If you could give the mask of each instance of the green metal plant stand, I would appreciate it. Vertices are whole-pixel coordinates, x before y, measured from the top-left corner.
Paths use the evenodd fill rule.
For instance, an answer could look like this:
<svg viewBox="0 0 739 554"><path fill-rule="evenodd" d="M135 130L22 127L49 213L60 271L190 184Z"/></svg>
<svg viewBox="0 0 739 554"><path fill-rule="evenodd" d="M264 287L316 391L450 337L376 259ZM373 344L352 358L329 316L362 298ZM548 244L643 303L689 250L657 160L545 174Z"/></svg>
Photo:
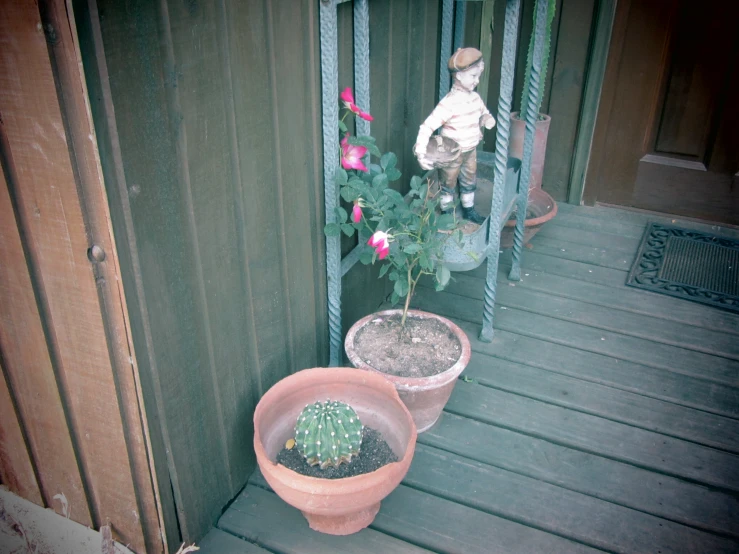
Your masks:
<svg viewBox="0 0 739 554"><path fill-rule="evenodd" d="M501 230L515 209L517 213L514 235L513 262L508 279L520 280L520 264L524 241L524 224L527 208L535 125L538 114L538 95L544 76L542 65L548 0L536 0L530 94L521 110L525 115L526 129L520 179L507 179L509 137L517 42L522 0L506 0L500 91L497 115L496 149L494 154L481 153L479 162L493 166L494 184L490 214L483 226L487 226L487 246L484 252L487 262L483 317L480 340L490 342L493 338L494 311ZM336 223L335 208L339 206L339 194L333 178L339 164L339 138L337 132L339 114L337 20L337 5L348 0L320 0L320 25L325 207L326 223ZM329 365L338 366L342 363L341 279L359 258L361 243L342 260L339 237L326 237L329 335L330 339ZM354 58L355 96L358 104L370 112L369 63L369 0L354 0ZM452 52L452 44L459 47L463 40L465 0L443 0L441 38L439 96L445 95L449 90L450 78L446 63ZM358 120L357 135L370 135L370 122ZM489 47L481 43L483 53L489 55ZM490 40L483 34L482 42Z"/></svg>

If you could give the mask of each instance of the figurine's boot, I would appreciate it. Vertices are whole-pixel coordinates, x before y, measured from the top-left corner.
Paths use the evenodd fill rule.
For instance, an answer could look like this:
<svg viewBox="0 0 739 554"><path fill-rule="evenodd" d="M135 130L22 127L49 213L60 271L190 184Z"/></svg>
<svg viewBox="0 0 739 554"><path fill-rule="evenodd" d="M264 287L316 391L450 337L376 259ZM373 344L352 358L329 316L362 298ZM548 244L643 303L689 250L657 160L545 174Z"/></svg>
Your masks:
<svg viewBox="0 0 739 554"><path fill-rule="evenodd" d="M464 219L476 224L481 225L486 219L476 212L474 206L468 207L462 207L462 212Z"/></svg>
<svg viewBox="0 0 739 554"><path fill-rule="evenodd" d="M462 207L462 214L465 219L473 223L480 225L484 222L485 218L476 212L474 205L474 200L475 194L474 189L470 192L463 192L460 196Z"/></svg>

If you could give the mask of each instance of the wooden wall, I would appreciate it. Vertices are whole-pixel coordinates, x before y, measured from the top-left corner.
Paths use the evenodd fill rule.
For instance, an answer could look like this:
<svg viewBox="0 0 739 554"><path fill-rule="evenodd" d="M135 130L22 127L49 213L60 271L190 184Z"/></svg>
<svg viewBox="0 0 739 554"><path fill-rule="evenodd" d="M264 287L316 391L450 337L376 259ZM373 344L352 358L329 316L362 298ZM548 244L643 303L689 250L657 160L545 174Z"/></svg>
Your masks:
<svg viewBox="0 0 739 554"><path fill-rule="evenodd" d="M111 526L115 538L139 552L161 552L162 539L146 444L145 416L139 403L138 379L127 332L125 308L105 193L103 188L74 29L62 0L20 0L0 3L0 307L0 481L16 494L90 527Z"/></svg>
<svg viewBox="0 0 739 554"><path fill-rule="evenodd" d="M167 535L195 541L206 532L255 467L252 445L252 413L259 396L278 380L296 370L328 363L321 134L318 0L160 0L75 0L74 4L102 162L129 309L132 336L139 364ZM371 62L373 131L382 149L394 148L407 177L417 169L411 151L420 120L434 107L437 73L439 3L422 0L372 0L371 5ZM385 299L385 285L372 270L359 265L344 278L344 327L375 309ZM341 87L351 86L351 4L340 5Z"/></svg>
<svg viewBox="0 0 739 554"><path fill-rule="evenodd" d="M570 177L580 114L594 18L597 0L557 0L555 16L552 26L552 35L550 59L541 111L552 117L549 133L543 179L543 187L557 202L566 201L570 183ZM505 2L499 0L495 3L493 41L489 79L487 104L492 113L497 112ZM530 34L533 26L533 0L522 0L522 12L520 26L515 79L513 109L519 110ZM480 27L483 2L468 2L465 29L465 46L479 46ZM495 148L495 129L484 133L484 150L493 152Z"/></svg>

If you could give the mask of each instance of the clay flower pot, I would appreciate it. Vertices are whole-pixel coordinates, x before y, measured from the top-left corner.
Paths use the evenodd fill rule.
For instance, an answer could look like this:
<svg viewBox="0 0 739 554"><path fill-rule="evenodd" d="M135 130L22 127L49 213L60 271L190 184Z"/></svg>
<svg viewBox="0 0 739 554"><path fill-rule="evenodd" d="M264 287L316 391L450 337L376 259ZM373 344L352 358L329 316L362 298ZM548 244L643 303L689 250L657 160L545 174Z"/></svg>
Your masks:
<svg viewBox="0 0 739 554"><path fill-rule="evenodd" d="M392 385L378 375L349 368L313 368L298 372L278 382L260 399L254 414L254 446L259 467L270 486L285 502L301 510L312 529L328 534L345 535L357 532L371 524L379 510L381 501L399 484L408 471L414 452L417 434L412 418ZM364 425L379 431L399 460L384 466L371 473L340 479L326 479L304 476L274 462L277 455L294 432L294 426L299 414L307 404L326 399L337 400L347 403L356 411Z"/></svg>
<svg viewBox="0 0 739 554"><path fill-rule="evenodd" d="M531 165L530 189L540 189L542 185L543 172L545 160L548 134L551 121L551 117L545 114L541 114L535 125L534 143L533 147ZM523 149L525 134L525 121L518 117L518 112L512 112L511 117L511 130L508 153L510 157L523 159Z"/></svg>
<svg viewBox="0 0 739 554"><path fill-rule="evenodd" d="M531 215L525 220L524 233L524 244L528 243L543 225L555 217L558 211L557 205L553 198L545 191L540 188L533 188L529 190L528 208L527 212ZM514 230L516 223L515 216L507 221L501 232L500 248L509 248L513 246L514 238Z"/></svg>
<svg viewBox="0 0 739 554"><path fill-rule="evenodd" d="M438 315L418 310L409 310L408 315L420 318L433 318L443 323L459 340L461 347L460 357L451 367L440 373L427 377L400 377L382 372L370 365L357 354L354 344L356 335L360 329L378 317L388 317L402 313L402 310L394 309L374 313L359 320L350 329L345 340L345 351L353 366L381 375L393 384L412 416L419 433L428 430L438 419L453 390L459 376L470 361L471 351L469 340L464 332L457 325Z"/></svg>

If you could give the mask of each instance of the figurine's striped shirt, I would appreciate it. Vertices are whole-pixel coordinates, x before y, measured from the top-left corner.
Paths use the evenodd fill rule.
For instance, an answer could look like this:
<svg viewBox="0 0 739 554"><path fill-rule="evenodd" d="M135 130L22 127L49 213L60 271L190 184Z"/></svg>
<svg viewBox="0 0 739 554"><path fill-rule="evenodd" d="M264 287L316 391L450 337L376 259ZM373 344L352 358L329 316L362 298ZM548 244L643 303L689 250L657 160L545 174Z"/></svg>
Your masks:
<svg viewBox="0 0 739 554"><path fill-rule="evenodd" d="M419 132L416 143L418 145L426 145L433 132L440 127L442 127L440 134L456 141L460 146L462 152L473 150L482 138L480 120L483 115L490 114L479 94L473 91L469 92L453 86L451 91L442 99L421 126Z"/></svg>

